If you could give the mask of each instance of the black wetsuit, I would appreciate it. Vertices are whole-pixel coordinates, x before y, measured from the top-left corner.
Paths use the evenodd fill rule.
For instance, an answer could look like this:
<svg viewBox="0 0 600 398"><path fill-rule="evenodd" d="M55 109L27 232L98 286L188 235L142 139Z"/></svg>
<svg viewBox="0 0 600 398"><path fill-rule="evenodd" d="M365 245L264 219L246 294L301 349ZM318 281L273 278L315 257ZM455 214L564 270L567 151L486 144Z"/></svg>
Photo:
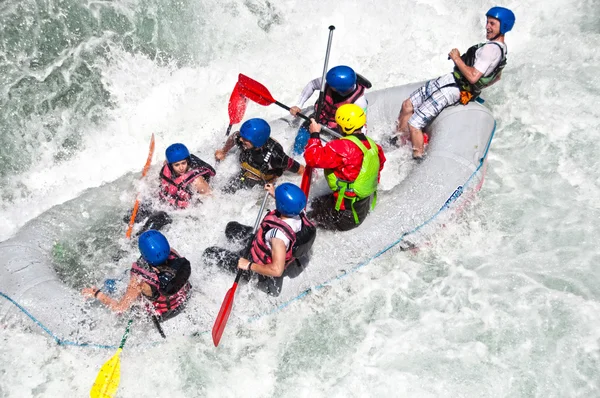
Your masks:
<svg viewBox="0 0 600 398"><path fill-rule="evenodd" d="M263 185L274 180L278 177L282 175L285 170L295 173L299 170L300 164L288 156L284 151L282 146L275 140L271 138L261 147L249 149L245 148L239 137L239 133L235 133L233 138L240 151L239 160L242 167L239 173L231 179L225 186L224 191L228 193L232 193L242 188L251 188L257 185Z"/></svg>

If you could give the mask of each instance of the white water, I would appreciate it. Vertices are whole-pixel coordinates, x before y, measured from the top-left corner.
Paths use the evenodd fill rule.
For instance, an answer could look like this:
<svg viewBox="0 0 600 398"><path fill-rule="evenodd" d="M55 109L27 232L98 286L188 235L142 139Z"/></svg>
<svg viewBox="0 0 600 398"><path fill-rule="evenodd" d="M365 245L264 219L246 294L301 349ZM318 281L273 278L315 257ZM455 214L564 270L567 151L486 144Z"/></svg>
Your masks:
<svg viewBox="0 0 600 398"><path fill-rule="evenodd" d="M599 140L600 58L594 50L600 44L599 7L595 2L558 1L549 3L505 2L518 15L515 30L507 35L509 62L501 82L485 92L486 103L496 115L499 127L490 151L488 175L477 200L456 224L448 225L420 253L387 255L348 278L297 303L277 315L227 331L220 347L215 350L207 336L177 340L158 347L124 349L119 396L244 396L259 397L300 396L416 396L420 397L495 396L591 397L599 395L600 335L600 295L598 233L600 182L598 167ZM448 72L447 52L455 46L462 50L484 38L482 13L493 3L471 2L452 4L440 1L404 2L352 2L282 1L272 5L280 21L267 33L256 25L270 19L265 1L202 4L209 25L205 40L191 37L189 46L210 55L203 66L165 67L114 47L112 63L101 70L115 105L104 125L85 132L83 148L72 159L57 165L42 156L42 169L17 176L29 193L1 211L1 238L7 238L30 219L90 188L140 169L145 159L150 131L157 133L157 164L167 144L180 140L207 158L222 141L227 120L226 103L238 73L244 73L265 84L277 100L292 106L305 82L321 73L328 25L336 25L330 64L348 63L369 78L377 89L424 79ZM55 396L86 396L99 367L113 352L81 348L58 347L45 336L0 329L0 397ZM280 108L250 105L246 116L271 119L284 115ZM238 211L228 210L225 218L238 218ZM248 4L264 13L249 13Z"/></svg>

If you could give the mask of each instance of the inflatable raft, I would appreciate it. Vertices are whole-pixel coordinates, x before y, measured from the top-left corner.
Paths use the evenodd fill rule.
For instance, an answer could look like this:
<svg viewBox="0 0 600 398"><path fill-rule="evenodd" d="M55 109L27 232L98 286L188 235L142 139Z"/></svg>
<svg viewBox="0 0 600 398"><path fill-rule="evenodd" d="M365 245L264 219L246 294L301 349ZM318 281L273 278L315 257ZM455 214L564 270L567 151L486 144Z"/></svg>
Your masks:
<svg viewBox="0 0 600 398"><path fill-rule="evenodd" d="M409 150L386 148L388 162L384 171L375 209L358 229L345 233L318 231L310 263L302 273L293 279L285 278L281 294L278 298L269 297L249 284L238 289L235 305L228 324L228 329L279 310L309 293L366 265L375 258L391 250L411 248L429 236L458 211L481 186L484 179L486 158L495 130L495 120L487 108L477 103L446 108L427 130L430 138L426 159L417 164L410 160ZM130 315L116 316L105 308L82 298L78 289L65 282L65 274L56 268L57 244L70 233L73 240L96 218L119 213L120 194L132 182L129 178L86 191L80 197L55 207L27 224L12 238L0 244L0 327L30 330L46 333L59 344L84 346L107 347L118 341ZM219 243L227 220L221 220L216 213L233 213L238 203L248 203L246 198L230 205L206 203L201 242L184 233L186 221L175 221L165 233L175 248L193 263L192 280L194 293L184 313L162 324L167 336L208 335L225 294L233 282L233 276L198 263L203 248ZM416 83L368 93L369 108L368 119L369 135L380 143L390 136L402 102L421 83ZM161 341L150 320L142 315L132 329L131 344L144 344ZM293 140L298 122L287 117L270 123L275 138L288 137ZM323 177L313 182L311 197L328 191ZM101 286L101 272L116 272L107 265L91 270ZM247 207L246 219L240 221L252 225L257 207ZM139 253L132 244L129 248L129 259L135 259ZM402 159L409 169L404 173L394 160ZM180 247L182 243L195 249L190 254ZM263 193L249 192L259 201ZM172 235L181 242L179 247L172 243ZM78 264L73 264L73 272L77 273ZM101 234L100 239L110 239Z"/></svg>

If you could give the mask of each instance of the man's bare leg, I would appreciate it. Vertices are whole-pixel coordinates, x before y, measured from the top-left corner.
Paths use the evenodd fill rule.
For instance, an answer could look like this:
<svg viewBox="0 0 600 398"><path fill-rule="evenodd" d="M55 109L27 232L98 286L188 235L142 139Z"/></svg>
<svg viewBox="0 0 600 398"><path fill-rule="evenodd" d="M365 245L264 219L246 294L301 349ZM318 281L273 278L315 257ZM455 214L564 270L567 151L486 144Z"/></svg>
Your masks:
<svg viewBox="0 0 600 398"><path fill-rule="evenodd" d="M397 146L404 145L410 137L410 133L408 127L408 121L414 112L412 103L409 98L402 103L401 110L398 117L396 128L396 133L393 137L390 142Z"/></svg>
<svg viewBox="0 0 600 398"><path fill-rule="evenodd" d="M424 147L424 139L422 130L414 127L408 124L408 128L410 132L410 135L413 148L413 158L418 159L423 157Z"/></svg>
<svg viewBox="0 0 600 398"><path fill-rule="evenodd" d="M409 136L408 121L413 114L414 110L413 105L410 99L406 99L402 104L402 105L398 120L397 131L407 137Z"/></svg>

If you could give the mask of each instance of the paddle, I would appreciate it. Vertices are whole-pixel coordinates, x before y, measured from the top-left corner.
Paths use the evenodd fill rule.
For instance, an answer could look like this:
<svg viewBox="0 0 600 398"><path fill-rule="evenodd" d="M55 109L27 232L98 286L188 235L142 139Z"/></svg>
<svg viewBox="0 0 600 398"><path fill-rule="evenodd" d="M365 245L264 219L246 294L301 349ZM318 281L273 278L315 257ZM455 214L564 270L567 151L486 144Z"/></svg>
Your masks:
<svg viewBox="0 0 600 398"><path fill-rule="evenodd" d="M158 319L156 315L152 315L151 318L161 337L165 339L166 339L166 336Z"/></svg>
<svg viewBox="0 0 600 398"><path fill-rule="evenodd" d="M266 106L273 104L275 104L289 111L290 107L274 99L269 91L265 86L251 78L240 73L238 82L241 87L241 91L242 95L255 102L261 105ZM338 138L342 138L342 135L326 126L322 126L322 129L328 133ZM296 115L307 121L311 121L309 117L301 113Z"/></svg>
<svg viewBox="0 0 600 398"><path fill-rule="evenodd" d="M90 398L111 398L115 396L120 382L120 356L128 336L131 324L132 324L133 320L129 320L127 327L123 336L119 347L115 354L103 365L98 374L90 392Z"/></svg>
<svg viewBox="0 0 600 398"><path fill-rule="evenodd" d="M126 238L130 238L135 220L139 207L139 191L136 195L136 198L132 213L126 234ZM154 134L152 134L149 151L146 163L142 171L142 175L140 179L143 179L147 173L150 166L154 151L155 143Z"/></svg>
<svg viewBox="0 0 600 398"><path fill-rule="evenodd" d="M212 336L215 347L217 347L219 343L230 314L233 304L234 295L243 272L242 270L238 270L237 274L232 287L227 292L223 301L219 312L212 329ZM254 225L252 237L250 240L244 256L246 258L249 254L252 243L260 222L262 214L269 196L267 191L263 200L261 207Z"/></svg>
<svg viewBox="0 0 600 398"><path fill-rule="evenodd" d="M231 94L229 101L228 107L228 111L230 123L226 132L226 136L229 135L233 125L239 123L242 119L245 113L246 108L248 100L242 93L241 88L239 82L237 82Z"/></svg>
<svg viewBox="0 0 600 398"><path fill-rule="evenodd" d="M155 145L155 141L154 134L152 134L148 156L146 162L142 171L142 175L140 179L143 179L146 175L150 166L154 151ZM131 238L131 235L136 216L139 209L139 192L138 192L128 227L126 234L126 238ZM164 338L166 337L162 328L156 316L152 315L151 317L154 324L158 330L160 335Z"/></svg>
<svg viewBox="0 0 600 398"><path fill-rule="evenodd" d="M321 113L324 102L325 94L325 90L326 76L332 40L333 31L335 28L333 25L329 27L329 34L324 65L322 76L321 87L318 100L315 114L317 118ZM302 190L308 199L311 185L311 179L313 168L307 165L303 174L301 185ZM338 138L340 137L338 134Z"/></svg>

